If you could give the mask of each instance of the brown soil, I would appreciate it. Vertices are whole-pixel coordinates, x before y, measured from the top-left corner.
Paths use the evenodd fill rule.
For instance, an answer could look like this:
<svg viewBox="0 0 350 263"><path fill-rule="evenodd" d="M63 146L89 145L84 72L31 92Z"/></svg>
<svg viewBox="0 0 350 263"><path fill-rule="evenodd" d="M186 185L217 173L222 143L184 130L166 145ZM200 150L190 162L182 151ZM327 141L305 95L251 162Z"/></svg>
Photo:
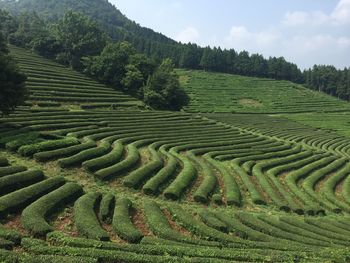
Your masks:
<svg viewBox="0 0 350 263"><path fill-rule="evenodd" d="M113 230L112 226L110 224L104 223L102 225L103 229L105 229L109 235L110 236L110 240L113 242L121 244L128 244L127 242L117 236Z"/></svg>
<svg viewBox="0 0 350 263"><path fill-rule="evenodd" d="M192 237L191 233L181 226L176 223L172 218L171 214L166 210L164 210L162 211L165 217L168 221L171 227L176 231L185 236Z"/></svg>
<svg viewBox="0 0 350 263"><path fill-rule="evenodd" d="M154 236L153 234L148 227L147 223L145 221L145 217L142 210L140 209L133 209L131 215L132 222L135 226L137 228L141 231L144 236Z"/></svg>
<svg viewBox="0 0 350 263"><path fill-rule="evenodd" d="M16 215L16 216L8 218L9 221L4 224L3 224L5 228L16 230L20 233L24 235L25 234L27 234L26 230L22 227L21 220L21 215Z"/></svg>
<svg viewBox="0 0 350 263"><path fill-rule="evenodd" d="M78 235L78 233L74 223L74 219L73 210L72 208L68 208L60 215L59 215L54 223L54 228L59 231L73 237L77 237Z"/></svg>

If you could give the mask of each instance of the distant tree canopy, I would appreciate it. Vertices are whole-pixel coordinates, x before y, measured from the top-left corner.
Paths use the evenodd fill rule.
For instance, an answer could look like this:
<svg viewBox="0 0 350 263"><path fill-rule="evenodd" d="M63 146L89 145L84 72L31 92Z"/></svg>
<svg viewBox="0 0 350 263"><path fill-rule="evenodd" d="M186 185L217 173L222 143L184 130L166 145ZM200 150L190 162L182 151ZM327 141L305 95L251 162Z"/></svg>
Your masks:
<svg viewBox="0 0 350 263"><path fill-rule="evenodd" d="M149 63L150 58L154 67L165 59L171 58L175 67L191 69L199 69L248 76L287 80L298 83L304 83L307 87L325 92L343 99L350 100L348 82L348 69L340 70L326 66L320 66L303 72L294 64L287 61L282 57L273 57L265 58L259 54L250 54L246 51L237 52L233 49L224 49L213 47L201 47L193 43L183 44L175 41L150 29L144 28L127 18L106 0L82 0L78 1L66 0L23 0L19 1L9 0L2 0L0 6L9 9L15 17L4 11L0 11L0 21L3 26L2 33L9 39L10 43L31 48L46 57L53 58L78 70L84 70L84 66L81 62L83 57L85 65L89 61L96 60L95 67L108 60L101 52L107 43L127 41L132 45L133 51L139 58L143 54L142 62L147 61L146 66L148 71L140 66L135 66L135 62L128 62L119 67L120 74L105 82L113 82L113 86L124 90L140 97L140 89L136 88L151 75ZM93 69L91 65L90 74L97 74L98 68ZM98 78L105 78L102 74L98 74ZM333 76L338 76L336 82ZM321 73L320 80L316 80ZM86 57L96 57L91 59Z"/></svg>
<svg viewBox="0 0 350 263"><path fill-rule="evenodd" d="M179 78L174 69L174 65L171 59L165 59L161 64L156 70L154 74L150 77L147 84L144 88L143 93L144 101L151 106L156 109L161 109L180 110L184 106L188 104L189 98L185 91L180 87Z"/></svg>
<svg viewBox="0 0 350 263"><path fill-rule="evenodd" d="M126 74L127 70L127 64L128 66L130 61L131 56L135 55L136 51L129 42L120 42L118 43L109 44L105 47L100 55L94 57L86 58L84 63L85 65L85 72L101 81L118 89L122 89L123 87L122 81Z"/></svg>
<svg viewBox="0 0 350 263"><path fill-rule="evenodd" d="M102 82L124 91L139 98L144 100L147 104L156 109L179 110L188 103L189 99L186 93L180 86L178 78L174 70L174 65L171 59L165 59L157 69L153 62L144 55L138 54L131 44L127 42L120 42L107 45L99 56L89 57L84 59L85 72L91 76L96 78Z"/></svg>
<svg viewBox="0 0 350 263"><path fill-rule="evenodd" d="M350 69L345 67L342 71L337 69L333 66L320 65L316 65L311 69L304 71L305 83L306 86L312 89L327 93L328 94L346 100L350 101Z"/></svg>
<svg viewBox="0 0 350 263"><path fill-rule="evenodd" d="M20 72L15 62L9 54L6 43L0 31L0 111L2 115L7 114L14 110L16 106L17 106L24 102L26 95L26 91L25 84L26 76Z"/></svg>
<svg viewBox="0 0 350 263"><path fill-rule="evenodd" d="M51 27L53 35L62 45L64 51L58 55L60 59L61 59L75 69L81 69L81 58L84 56L92 56L100 53L106 44L107 40L106 36L96 23L82 14L70 11L65 14L63 18L58 21L59 22Z"/></svg>

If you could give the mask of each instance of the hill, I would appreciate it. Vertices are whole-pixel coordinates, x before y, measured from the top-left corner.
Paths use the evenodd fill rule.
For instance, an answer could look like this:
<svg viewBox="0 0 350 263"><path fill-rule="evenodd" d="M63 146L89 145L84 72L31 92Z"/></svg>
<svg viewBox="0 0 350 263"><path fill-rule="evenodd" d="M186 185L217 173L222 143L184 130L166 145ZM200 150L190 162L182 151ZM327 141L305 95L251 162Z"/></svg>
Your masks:
<svg viewBox="0 0 350 263"><path fill-rule="evenodd" d="M191 98L190 105L185 109L191 112L221 112L252 113L286 113L309 112L321 112L325 111L330 112L349 111L350 107L349 103L319 92L309 90L303 86L287 81L280 81L269 79L248 77L236 75L199 71L177 70L180 77L181 84L188 93Z"/></svg>
<svg viewBox="0 0 350 263"><path fill-rule="evenodd" d="M78 0L80 1L66 0L59 1L51 0L22 0L18 1L10 0L2 0L0 3L0 9L8 10L12 13L17 15L24 12L35 12L47 21L55 21L63 16L69 10L82 13L87 16L96 21L106 30L113 39L118 40L131 39L135 41L153 41L166 44L175 44L175 41L165 36L150 29L141 26L135 22L130 20L124 15L113 5L106 0Z"/></svg>
<svg viewBox="0 0 350 263"><path fill-rule="evenodd" d="M28 76L27 86L30 92L27 105L32 106L50 106L54 107L61 106L77 105L83 108L106 108L115 107L142 106L142 103L134 98L97 82L81 74L59 64L34 54L24 49L11 46L11 55L14 56L23 72Z"/></svg>
<svg viewBox="0 0 350 263"><path fill-rule="evenodd" d="M29 75L32 103L55 103L54 108L46 107L23 107L9 116L0 119L0 215L2 219L0 227L0 261L19 262L152 262L344 262L348 260L350 237L350 191L349 138L276 116L221 113L204 115L181 112L154 111L131 108L79 109L80 104L92 98L86 94L94 94L92 104L101 99L105 103L118 102L118 97L131 99L57 64L20 49L12 48L21 66ZM72 89L71 95L65 93Z"/></svg>

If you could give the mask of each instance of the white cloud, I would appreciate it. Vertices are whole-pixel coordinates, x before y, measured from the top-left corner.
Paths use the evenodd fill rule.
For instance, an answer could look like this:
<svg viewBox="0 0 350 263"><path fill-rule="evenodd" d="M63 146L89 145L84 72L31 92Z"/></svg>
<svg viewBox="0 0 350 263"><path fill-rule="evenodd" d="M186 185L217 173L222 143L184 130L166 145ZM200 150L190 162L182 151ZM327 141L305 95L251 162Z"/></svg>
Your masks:
<svg viewBox="0 0 350 263"><path fill-rule="evenodd" d="M266 57L273 56L283 56L288 60L297 64L302 68L306 68L311 67L315 64L333 64L340 68L345 67L349 67L350 41L350 31L348 30L350 23L350 0L340 0L333 11L329 14L319 11L306 12L302 11L288 12L279 24L268 30L254 31L244 26L233 26L224 39L224 47L229 48L233 48L238 51L246 50L252 53L258 53L262 54Z"/></svg>
<svg viewBox="0 0 350 263"><path fill-rule="evenodd" d="M190 42L193 43L197 41L199 39L200 35L199 31L194 27L190 26L187 27L176 35L175 38L175 40L180 41L178 42L186 43Z"/></svg>
<svg viewBox="0 0 350 263"><path fill-rule="evenodd" d="M308 12L298 11L294 11L296 12L288 12L285 16L283 23L284 25L289 26L300 26L309 25L316 26L324 24L329 22L330 17L328 16L324 13L320 11Z"/></svg>
<svg viewBox="0 0 350 263"><path fill-rule="evenodd" d="M336 7L330 16L334 22L334 23L339 24L350 24L350 0L340 0Z"/></svg>
<svg viewBox="0 0 350 263"><path fill-rule="evenodd" d="M230 31L228 35L225 39L225 47L233 47L238 50L247 50L251 52L261 52L261 50L265 50L270 47L274 46L278 42L280 38L280 34L274 30L272 31L250 32L246 27L242 26L233 26Z"/></svg>
<svg viewBox="0 0 350 263"><path fill-rule="evenodd" d="M342 25L346 25L350 24L350 0L340 0L334 10L329 14L325 14L324 12L320 11L306 12L302 11L286 12L283 23L284 25L293 27L298 26L315 26L332 25L337 26Z"/></svg>

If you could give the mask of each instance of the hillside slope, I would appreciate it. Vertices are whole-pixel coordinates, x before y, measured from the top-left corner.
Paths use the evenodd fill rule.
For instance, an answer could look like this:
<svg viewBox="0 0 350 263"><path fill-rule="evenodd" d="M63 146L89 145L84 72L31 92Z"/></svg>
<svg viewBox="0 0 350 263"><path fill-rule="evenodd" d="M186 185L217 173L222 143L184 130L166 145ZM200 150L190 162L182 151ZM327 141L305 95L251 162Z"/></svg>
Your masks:
<svg viewBox="0 0 350 263"><path fill-rule="evenodd" d="M4 9L9 11L14 14L19 14L23 12L36 12L40 17L51 21L55 21L63 16L69 10L82 13L99 23L104 30L108 33L110 37L118 41L127 40L133 43L136 48L142 49L146 46L155 44L164 45L173 45L178 43L162 34L156 32L151 29L143 27L128 18L124 15L114 6L106 0L81 0L77 1L73 0L62 0L58 1L54 0L22 0L18 1L12 0L2 0L0 3L0 9Z"/></svg>
<svg viewBox="0 0 350 263"><path fill-rule="evenodd" d="M28 77L26 84L29 90L29 105L58 106L61 104L65 105L74 104L83 108L98 108L103 107L107 108L112 106L117 107L141 106L143 103L130 96L99 83L79 73L52 61L44 58L24 49L11 46L10 50L12 55L18 62L20 68Z"/></svg>
<svg viewBox="0 0 350 263"><path fill-rule="evenodd" d="M197 71L178 70L181 84L190 95L191 101L186 110L192 112L215 112L258 113L286 113L327 111L331 112L346 111L350 111L350 104L346 102L319 92L312 91L300 85L287 81L278 81L270 79L256 78L235 75Z"/></svg>
<svg viewBox="0 0 350 263"><path fill-rule="evenodd" d="M77 73L23 50L12 48L22 67L28 73L32 102L39 104L42 98L47 104L61 102L62 107L32 109L25 107L0 120L0 213L2 219L0 226L0 262L65 262L70 263L125 262L129 263L202 262L215 263L234 262L347 262L349 257L350 233L349 215L350 211L350 139L314 129L285 119L263 115L211 114L206 117L184 112L151 111L126 108L122 110L106 110L76 109L87 99L117 100L124 95L102 86Z"/></svg>

